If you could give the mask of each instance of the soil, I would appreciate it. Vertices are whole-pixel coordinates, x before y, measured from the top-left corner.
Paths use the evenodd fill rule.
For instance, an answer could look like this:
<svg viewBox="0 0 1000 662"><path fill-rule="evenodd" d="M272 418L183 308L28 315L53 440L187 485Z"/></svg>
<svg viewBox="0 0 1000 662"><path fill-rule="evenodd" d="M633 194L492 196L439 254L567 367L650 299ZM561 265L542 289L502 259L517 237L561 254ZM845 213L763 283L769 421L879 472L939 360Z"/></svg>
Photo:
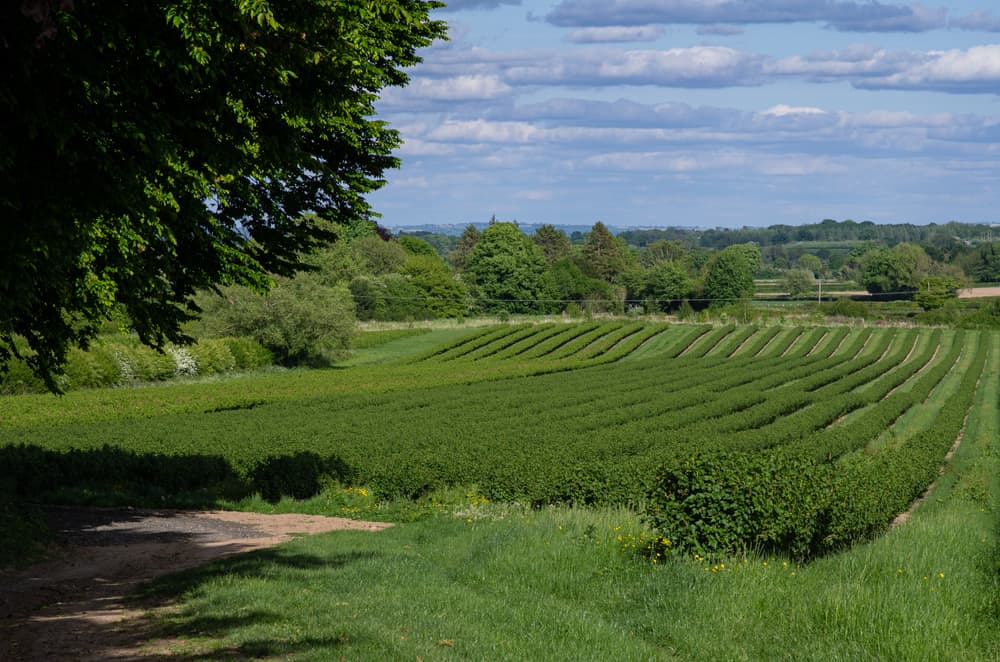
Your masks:
<svg viewBox="0 0 1000 662"><path fill-rule="evenodd" d="M976 288L968 288L959 291L958 298L975 298L996 297L1000 297L1000 287L980 287Z"/></svg>
<svg viewBox="0 0 1000 662"><path fill-rule="evenodd" d="M140 585L162 575L194 567L225 556L276 545L298 536L345 529L379 531L391 524L309 515L267 515L241 512L76 508L45 508L45 514L57 539L48 560L22 569L0 572L0 660L150 660L169 653L169 647L152 646L145 640L149 624L142 625L143 607L126 600Z"/></svg>

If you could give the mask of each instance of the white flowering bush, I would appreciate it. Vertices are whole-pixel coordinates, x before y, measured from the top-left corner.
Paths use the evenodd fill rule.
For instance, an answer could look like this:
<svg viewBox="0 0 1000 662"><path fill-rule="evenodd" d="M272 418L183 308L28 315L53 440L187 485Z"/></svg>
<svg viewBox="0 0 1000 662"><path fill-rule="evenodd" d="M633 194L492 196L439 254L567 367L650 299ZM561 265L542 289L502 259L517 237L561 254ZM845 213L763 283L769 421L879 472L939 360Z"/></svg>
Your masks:
<svg viewBox="0 0 1000 662"><path fill-rule="evenodd" d="M120 347L113 349L113 354L118 365L121 382L127 384L134 382L137 378L137 372L135 364L131 357Z"/></svg>
<svg viewBox="0 0 1000 662"><path fill-rule="evenodd" d="M186 348L174 347L168 347L166 351L172 357L174 364L174 373L175 377L195 376L199 375L197 359Z"/></svg>

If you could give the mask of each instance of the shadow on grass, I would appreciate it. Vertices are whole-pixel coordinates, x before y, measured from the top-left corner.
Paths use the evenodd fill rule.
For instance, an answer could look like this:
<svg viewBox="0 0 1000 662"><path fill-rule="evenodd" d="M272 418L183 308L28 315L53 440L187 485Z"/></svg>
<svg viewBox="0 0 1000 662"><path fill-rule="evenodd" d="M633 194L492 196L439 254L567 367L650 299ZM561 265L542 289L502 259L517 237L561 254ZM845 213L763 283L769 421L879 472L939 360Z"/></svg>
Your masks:
<svg viewBox="0 0 1000 662"><path fill-rule="evenodd" d="M27 613L7 612L0 624L0 660L49 660L157 659L184 660L249 659L305 653L310 659L327 659L334 649L341 648L349 641L343 632L307 632L282 610L279 599L269 593L305 592L323 572L336 572L352 564L381 558L381 553L349 550L319 554L301 551L293 544L238 554L152 580L124 599L118 596L134 587L109 575L108 579L92 578L91 589L81 596L76 580L68 584L34 578L35 592L45 594L46 601L37 603ZM213 584L230 582L235 578L242 582L255 579L264 580L250 589L258 592L249 596L242 595L232 604L197 605L197 598ZM132 616L123 620L109 618L123 609ZM89 525L105 521L99 514ZM140 534L130 544L142 544ZM187 600L194 606L177 606Z"/></svg>
<svg viewBox="0 0 1000 662"><path fill-rule="evenodd" d="M160 578L148 584L131 599L133 603L148 610L166 607L162 617L151 621L143 628L143 639L155 647L169 648L168 659L201 660L250 659L308 653L310 658L324 659L336 649L359 642L356 633L349 638L343 632L333 632L326 636L308 636L302 632L288 633L299 629L280 613L258 610L227 616L219 616L219 605L213 605L214 614L195 606L178 611L169 608L182 596L196 596L202 587L237 576L242 583L249 579L265 579L280 586L282 591L305 589L314 584L318 571L334 572L355 563L378 560L384 555L373 551L347 551L320 556L296 551L285 547L278 547L235 556ZM264 585L255 597L257 602L268 603L268 586ZM242 631L247 634L238 644L224 645L225 641ZM274 636L261 635L261 630Z"/></svg>

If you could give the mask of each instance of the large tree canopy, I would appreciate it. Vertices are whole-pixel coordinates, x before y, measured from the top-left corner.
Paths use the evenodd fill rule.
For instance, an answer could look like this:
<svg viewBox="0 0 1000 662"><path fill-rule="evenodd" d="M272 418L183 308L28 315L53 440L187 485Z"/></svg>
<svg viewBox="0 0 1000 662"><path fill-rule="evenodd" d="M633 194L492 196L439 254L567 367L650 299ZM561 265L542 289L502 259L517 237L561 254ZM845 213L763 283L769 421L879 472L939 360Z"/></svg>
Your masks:
<svg viewBox="0 0 1000 662"><path fill-rule="evenodd" d="M71 345L87 343L103 320L120 309L143 340L155 346L181 337L178 325L191 315L191 298L197 289L236 282L266 288L269 273L288 274L298 266L300 253L330 235L324 227L301 219L307 211L339 223L353 223L373 215L363 195L381 186L383 171L398 164L392 153L400 136L374 117L374 104L382 88L406 84L404 68L420 61L415 50L445 36L445 25L428 17L440 3L417 0L159 0L14 0L0 4L0 217L4 233L0 248L0 366L16 351L15 336L26 338L31 366L50 381Z"/></svg>
<svg viewBox="0 0 1000 662"><path fill-rule="evenodd" d="M754 276L760 266L761 254L758 247L752 244L735 244L727 247L714 256L712 260L707 266L707 274L704 287L705 295L715 305L725 305L753 295L754 289Z"/></svg>

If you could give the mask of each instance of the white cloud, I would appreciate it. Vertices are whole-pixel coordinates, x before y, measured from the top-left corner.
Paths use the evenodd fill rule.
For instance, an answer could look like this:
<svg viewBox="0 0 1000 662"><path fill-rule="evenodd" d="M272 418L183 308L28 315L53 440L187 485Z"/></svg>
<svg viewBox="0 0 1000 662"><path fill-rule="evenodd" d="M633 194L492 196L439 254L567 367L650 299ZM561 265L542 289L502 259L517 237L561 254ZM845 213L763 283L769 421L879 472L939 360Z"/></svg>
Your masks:
<svg viewBox="0 0 1000 662"><path fill-rule="evenodd" d="M902 89L935 89L954 92L985 93L1000 94L1000 45L985 45L971 48L967 50L954 50L928 53L926 60L897 73L868 82L865 86Z"/></svg>
<svg viewBox="0 0 1000 662"><path fill-rule="evenodd" d="M448 120L428 132L427 137L433 140L440 141L499 143L531 143L537 141L541 136L542 130L528 123L522 122L491 122L483 120L462 121Z"/></svg>
<svg viewBox="0 0 1000 662"><path fill-rule="evenodd" d="M391 91L405 97L435 100L480 100L495 99L511 92L511 87L500 80L498 76L494 74L486 75L464 75L441 79L415 78L407 87L400 90L391 87Z"/></svg>
<svg viewBox="0 0 1000 662"><path fill-rule="evenodd" d="M783 104L778 104L762 112L762 114L778 117L790 115L815 114L820 114L825 115L827 112L819 108L811 107L794 107Z"/></svg>

